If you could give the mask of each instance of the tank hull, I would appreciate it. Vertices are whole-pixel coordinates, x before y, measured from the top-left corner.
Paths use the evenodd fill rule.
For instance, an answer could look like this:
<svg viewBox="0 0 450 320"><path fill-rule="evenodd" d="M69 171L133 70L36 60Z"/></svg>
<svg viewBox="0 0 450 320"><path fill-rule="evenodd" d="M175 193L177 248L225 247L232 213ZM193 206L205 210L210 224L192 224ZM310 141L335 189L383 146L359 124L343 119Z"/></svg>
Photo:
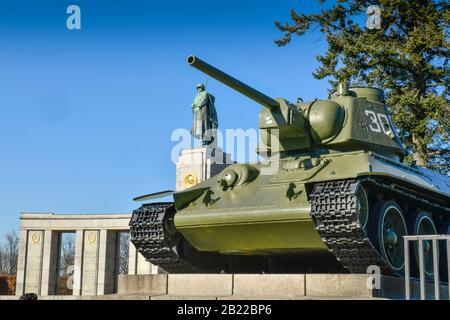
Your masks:
<svg viewBox="0 0 450 320"><path fill-rule="evenodd" d="M341 272L345 269L354 273L366 273L367 267L377 265L383 274L400 275L403 271L403 235L418 233L417 221L428 221L427 230L435 229L435 233L447 233L450 228L450 183L446 177L418 167L409 166L369 151L344 152L340 151L313 156L293 156L261 163L231 165L221 173L191 188L173 194L174 203L149 203L134 211L130 224L133 243L148 260L170 272L238 272ZM430 261L429 254L425 253L426 261ZM427 276L434 275L431 268Z"/></svg>
<svg viewBox="0 0 450 320"><path fill-rule="evenodd" d="M306 204L298 207L261 207L243 208L231 210L210 210L207 215L194 212L176 217L176 227L192 244L198 251L212 251L224 254L243 254L247 255L281 253L291 253L306 250L328 250L319 235L314 229L314 224L310 215L310 206Z"/></svg>
<svg viewBox="0 0 450 320"><path fill-rule="evenodd" d="M178 203L179 208L174 220L176 229L199 251L211 251L226 254L244 254L249 255L298 252L310 250L328 250L316 229L311 214L311 204L310 193L314 185L320 182L345 179L356 179L361 177L380 176L390 181L400 183L424 192L432 193L443 201L448 201L449 185L430 171L407 166L395 161L370 152L350 152L324 155L316 158L306 157L286 158L279 161L279 167L274 175L260 175L252 181L232 189L223 191L217 188L217 176L201 184L196 188L207 188L213 192L209 203L201 196L183 208L183 203ZM260 172L267 164L252 164ZM316 163L308 168L300 164L307 162ZM174 202L177 206L177 195Z"/></svg>

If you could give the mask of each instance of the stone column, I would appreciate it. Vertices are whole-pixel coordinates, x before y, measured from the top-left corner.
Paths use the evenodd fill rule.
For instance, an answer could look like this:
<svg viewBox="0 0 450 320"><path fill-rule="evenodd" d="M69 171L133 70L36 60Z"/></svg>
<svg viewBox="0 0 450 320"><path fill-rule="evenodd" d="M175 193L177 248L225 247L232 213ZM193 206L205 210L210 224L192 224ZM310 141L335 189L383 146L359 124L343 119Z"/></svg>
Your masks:
<svg viewBox="0 0 450 320"><path fill-rule="evenodd" d="M151 266L150 274L157 274L161 273L158 271L160 270L159 267L150 263L149 263Z"/></svg>
<svg viewBox="0 0 450 320"><path fill-rule="evenodd" d="M129 245L129 256L128 273L129 275L133 275L137 274L137 251L133 243L132 244L130 240Z"/></svg>
<svg viewBox="0 0 450 320"><path fill-rule="evenodd" d="M82 281L83 266L84 238L84 230L77 230L76 232L75 255L74 262L73 287L73 295L81 295Z"/></svg>
<svg viewBox="0 0 450 320"><path fill-rule="evenodd" d="M151 274L151 267L152 265L148 262L145 259L140 253L137 253L137 274Z"/></svg>
<svg viewBox="0 0 450 320"><path fill-rule="evenodd" d="M57 266L59 251L59 242L60 236L59 232L57 232L50 230L45 230L44 234L43 253L42 273L41 288L41 295L54 295L57 293L58 269L58 264Z"/></svg>
<svg viewBox="0 0 450 320"><path fill-rule="evenodd" d="M145 260L145 259L136 249L134 245L130 242L129 253L129 260L128 273L129 275L148 274L158 274L158 267Z"/></svg>
<svg viewBox="0 0 450 320"><path fill-rule="evenodd" d="M118 237L118 233L113 231L104 230L100 230L99 255L98 271L98 275L97 294L101 295L114 293L115 287L116 278L117 270L117 265L116 252L118 252L117 243Z"/></svg>
<svg viewBox="0 0 450 320"><path fill-rule="evenodd" d="M39 296L41 293L42 268L43 258L43 253L44 231L40 230L30 230L28 236L26 265L25 290L26 293L35 293Z"/></svg>
<svg viewBox="0 0 450 320"><path fill-rule="evenodd" d="M182 150L176 165L176 190L180 191L193 186L219 173L229 165L234 163L231 159L231 155L222 151L218 146L206 146L204 147L199 147L190 149Z"/></svg>
<svg viewBox="0 0 450 320"><path fill-rule="evenodd" d="M16 284L16 295L21 296L24 292L25 278L26 272L25 267L26 269L27 251L28 235L28 231L21 229L19 236L19 248L17 265Z"/></svg>
<svg viewBox="0 0 450 320"><path fill-rule="evenodd" d="M100 232L97 230L86 230L84 237L84 245L83 256L81 284L81 295L96 295L97 293L98 276L99 252L99 238Z"/></svg>

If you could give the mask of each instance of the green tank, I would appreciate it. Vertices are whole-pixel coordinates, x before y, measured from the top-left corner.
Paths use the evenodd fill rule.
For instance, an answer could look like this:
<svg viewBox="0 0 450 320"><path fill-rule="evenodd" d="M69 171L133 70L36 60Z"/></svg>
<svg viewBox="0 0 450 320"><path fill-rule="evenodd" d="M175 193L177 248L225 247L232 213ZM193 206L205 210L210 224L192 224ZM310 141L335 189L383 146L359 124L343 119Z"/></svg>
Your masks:
<svg viewBox="0 0 450 320"><path fill-rule="evenodd" d="M375 88L349 88L344 84L327 99L293 103L281 98L273 99L230 76L194 56L188 56L187 63L260 104L262 108L259 115L260 142L256 151L266 159L258 163L232 164L219 174L188 189L177 192L168 191L134 198L147 202L134 212L130 222L131 240L142 255L149 261L170 273L213 272L238 273L337 272L366 273L368 266L378 266L383 274L402 275L404 267L404 235L450 233L450 178L417 166L402 163L406 152L397 135L385 104L383 91ZM431 243L424 242L426 276L433 276ZM173 202L150 202L158 197L173 194Z"/></svg>

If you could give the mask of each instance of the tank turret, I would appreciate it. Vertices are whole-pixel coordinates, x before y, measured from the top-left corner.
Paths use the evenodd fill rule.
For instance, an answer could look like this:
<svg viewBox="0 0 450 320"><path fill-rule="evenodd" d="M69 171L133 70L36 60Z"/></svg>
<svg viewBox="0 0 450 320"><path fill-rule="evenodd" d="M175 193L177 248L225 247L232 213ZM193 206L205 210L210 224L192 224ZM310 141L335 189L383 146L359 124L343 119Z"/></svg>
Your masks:
<svg viewBox="0 0 450 320"><path fill-rule="evenodd" d="M190 55L187 59L188 64L257 102L264 107L259 114L260 141L257 152L263 155L270 155L276 152L290 153L310 149L321 149L325 146L332 151L368 150L377 152L400 161L406 152L397 135L384 103L384 95L382 90L374 88L349 88L345 85L326 100L316 100L294 104L283 98L274 99L264 94L203 61L194 55Z"/></svg>

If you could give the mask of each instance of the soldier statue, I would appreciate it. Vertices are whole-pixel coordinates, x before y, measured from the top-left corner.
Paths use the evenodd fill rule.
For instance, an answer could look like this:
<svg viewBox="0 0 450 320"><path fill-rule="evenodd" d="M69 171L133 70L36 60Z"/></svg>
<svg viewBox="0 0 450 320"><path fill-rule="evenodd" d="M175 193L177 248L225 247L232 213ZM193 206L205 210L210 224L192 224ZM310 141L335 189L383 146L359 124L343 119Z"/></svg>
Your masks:
<svg viewBox="0 0 450 320"><path fill-rule="evenodd" d="M192 105L192 109L194 117L191 133L193 137L199 140L202 146L210 145L214 140L216 131L218 127L218 120L216 111L214 103L215 101L215 97L207 92L204 84L198 84L196 88L197 88L197 94Z"/></svg>

